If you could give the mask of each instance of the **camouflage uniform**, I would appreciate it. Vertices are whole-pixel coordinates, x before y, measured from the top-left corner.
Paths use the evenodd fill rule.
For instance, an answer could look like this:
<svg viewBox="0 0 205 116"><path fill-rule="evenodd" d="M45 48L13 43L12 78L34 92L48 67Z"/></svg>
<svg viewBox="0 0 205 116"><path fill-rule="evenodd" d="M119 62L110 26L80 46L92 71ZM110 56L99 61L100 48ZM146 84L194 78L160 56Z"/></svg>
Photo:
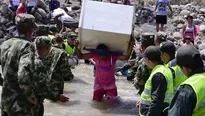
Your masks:
<svg viewBox="0 0 205 116"><path fill-rule="evenodd" d="M151 72L151 68L150 70L146 65L144 61L144 58L142 58L138 63L137 69L134 81L134 85L137 90L139 90L138 93L141 94L143 92L145 83L146 83L147 79L148 79Z"/></svg>
<svg viewBox="0 0 205 116"><path fill-rule="evenodd" d="M151 72L151 68L150 70L145 63L143 56L140 56L136 63L135 62L136 71L134 82L134 85L137 90L139 90L138 93L141 94L143 92L145 83L146 83L147 79L148 79ZM142 36L141 40L139 41L141 41L141 45L144 47L147 47L151 45L154 45L154 36L156 36L152 33L143 33ZM143 48L145 49L147 48Z"/></svg>
<svg viewBox="0 0 205 116"><path fill-rule="evenodd" d="M35 86L33 78L34 66L34 48L33 44L29 41L29 39L22 35L19 35L19 37L13 38L4 42L1 45L0 52L1 60L0 58L2 68L2 72L4 79L2 90L2 98L1 102L2 108L2 115L17 116L33 116L34 114L34 109L35 105L28 101L32 100L36 100L36 97L34 93ZM16 23L18 27L21 24L29 26L34 26L35 19L32 15L24 14L19 14L16 18Z"/></svg>
<svg viewBox="0 0 205 116"><path fill-rule="evenodd" d="M48 68L49 72L49 79L50 77L49 88L50 88L54 91L58 91L60 93L58 94L63 94L64 84L64 80L70 80L74 77L71 71L70 67L68 63L68 59L67 55L63 50L53 47L52 47L50 52L49 55L45 58L43 62L45 63L46 67L50 67Z"/></svg>

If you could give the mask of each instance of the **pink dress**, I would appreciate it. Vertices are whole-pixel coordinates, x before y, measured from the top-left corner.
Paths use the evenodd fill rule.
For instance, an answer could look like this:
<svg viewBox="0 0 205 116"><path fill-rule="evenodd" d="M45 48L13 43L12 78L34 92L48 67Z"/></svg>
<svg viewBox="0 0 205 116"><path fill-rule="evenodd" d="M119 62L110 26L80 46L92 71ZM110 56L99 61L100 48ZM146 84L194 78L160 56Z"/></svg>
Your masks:
<svg viewBox="0 0 205 116"><path fill-rule="evenodd" d="M99 59L99 55L98 55L95 53L89 53L89 55L92 59L93 58L96 63L96 75L94 85L94 91L102 89L107 90L116 89L115 78L115 72L114 74L115 66L116 62L118 58L118 56L106 56L108 57L104 60Z"/></svg>

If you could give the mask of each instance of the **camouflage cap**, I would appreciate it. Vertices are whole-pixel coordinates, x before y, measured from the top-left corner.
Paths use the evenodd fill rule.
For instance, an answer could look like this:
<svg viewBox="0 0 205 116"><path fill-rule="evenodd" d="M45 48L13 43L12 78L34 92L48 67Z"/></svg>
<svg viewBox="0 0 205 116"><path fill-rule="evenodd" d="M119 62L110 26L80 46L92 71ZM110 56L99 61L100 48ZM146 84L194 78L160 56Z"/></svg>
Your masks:
<svg viewBox="0 0 205 116"><path fill-rule="evenodd" d="M156 41L157 40L166 41L167 39L167 34L165 32L159 31L161 32L157 32L155 36Z"/></svg>
<svg viewBox="0 0 205 116"><path fill-rule="evenodd" d="M47 36L38 36L37 38L36 36L35 43L36 47L38 48L45 47L47 45L51 45L51 39Z"/></svg>
<svg viewBox="0 0 205 116"><path fill-rule="evenodd" d="M35 21L35 17L32 15L23 13L18 15L15 17L15 23L16 25L21 27L24 28L36 28L37 27Z"/></svg>
<svg viewBox="0 0 205 116"><path fill-rule="evenodd" d="M74 32L70 32L67 34L67 38L70 38L74 40L77 38L77 34Z"/></svg>
<svg viewBox="0 0 205 116"><path fill-rule="evenodd" d="M154 33L150 33L146 32L147 33L142 33L141 37L142 35L141 40L145 40L154 39L155 35Z"/></svg>

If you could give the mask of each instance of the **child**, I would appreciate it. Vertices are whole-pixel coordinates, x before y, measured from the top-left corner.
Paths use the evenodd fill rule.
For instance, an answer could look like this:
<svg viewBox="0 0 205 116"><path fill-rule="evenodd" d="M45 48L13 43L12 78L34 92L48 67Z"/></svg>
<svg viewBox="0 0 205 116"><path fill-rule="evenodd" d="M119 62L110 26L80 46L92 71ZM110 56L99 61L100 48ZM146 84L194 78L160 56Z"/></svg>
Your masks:
<svg viewBox="0 0 205 116"><path fill-rule="evenodd" d="M104 94L108 101L109 101L112 103L116 102L117 92L117 88L115 82L115 75L114 71L117 59L118 60L128 60L130 56L133 47L133 43L132 41L126 55L116 56L118 55L110 55L115 52L108 51L108 49L106 45L102 44L98 45L96 49L97 52L91 52L87 54L82 54L82 53L78 47L79 43L80 42L76 40L75 45L76 49L76 53L79 59L88 59L93 58L96 64L96 74L95 78L94 87L93 100L98 101L102 101Z"/></svg>
<svg viewBox="0 0 205 116"><path fill-rule="evenodd" d="M18 7L16 12L16 16L19 14L23 13L27 13L26 0L21 0L21 1Z"/></svg>

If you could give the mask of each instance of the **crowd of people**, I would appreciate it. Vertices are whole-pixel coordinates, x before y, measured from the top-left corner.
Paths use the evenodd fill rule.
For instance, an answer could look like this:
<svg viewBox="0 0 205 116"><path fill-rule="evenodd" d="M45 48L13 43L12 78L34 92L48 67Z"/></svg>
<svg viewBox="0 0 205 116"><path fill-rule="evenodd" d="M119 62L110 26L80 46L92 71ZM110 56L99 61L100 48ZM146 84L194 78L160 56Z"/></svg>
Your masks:
<svg viewBox="0 0 205 116"><path fill-rule="evenodd" d="M205 88L203 80L205 81L203 57L194 42L195 38L199 32L197 28L193 23L193 17L190 15L187 16L187 22L184 26L182 32L181 44L177 44L167 38L167 34L164 32L164 26L167 22L167 6L171 11L171 6L168 0L158 0L156 4L155 15L156 13L156 34L150 33L144 33L137 37L132 34L130 40L129 47L126 54L122 55L117 52L111 50L104 44L99 44L95 49L84 55L79 48L80 43L77 39L76 27L75 22L68 32L63 23L65 19L73 19L60 16L66 16L55 12L63 10L61 13L66 14L64 8L58 10L59 6L53 9L53 13L57 16L56 22L61 25L53 26L37 25L35 17L30 13L32 8L38 4L39 0L29 0L27 4L25 0L11 0L9 9L15 12L15 21L17 33L14 37L2 43L0 47L0 64L2 68L2 76L1 81L2 89L1 110L2 116L42 116L44 112L43 100L48 99L54 101L68 102L69 98L63 94L64 86L64 81L71 81L74 77L71 70L78 63L78 59L83 59L88 60L94 64L94 75L95 77L93 95L93 100L100 102L105 98L111 103L116 103L118 94L115 79L115 72L128 70L132 69L131 75L126 79L133 81L134 87L138 90L138 94L141 96L139 101L135 104L139 109L140 116L180 116L184 115L189 116L196 116L205 114L205 97L204 93ZM116 64L117 60L128 61L127 65L116 69ZM122 2L128 2L126 0Z"/></svg>

